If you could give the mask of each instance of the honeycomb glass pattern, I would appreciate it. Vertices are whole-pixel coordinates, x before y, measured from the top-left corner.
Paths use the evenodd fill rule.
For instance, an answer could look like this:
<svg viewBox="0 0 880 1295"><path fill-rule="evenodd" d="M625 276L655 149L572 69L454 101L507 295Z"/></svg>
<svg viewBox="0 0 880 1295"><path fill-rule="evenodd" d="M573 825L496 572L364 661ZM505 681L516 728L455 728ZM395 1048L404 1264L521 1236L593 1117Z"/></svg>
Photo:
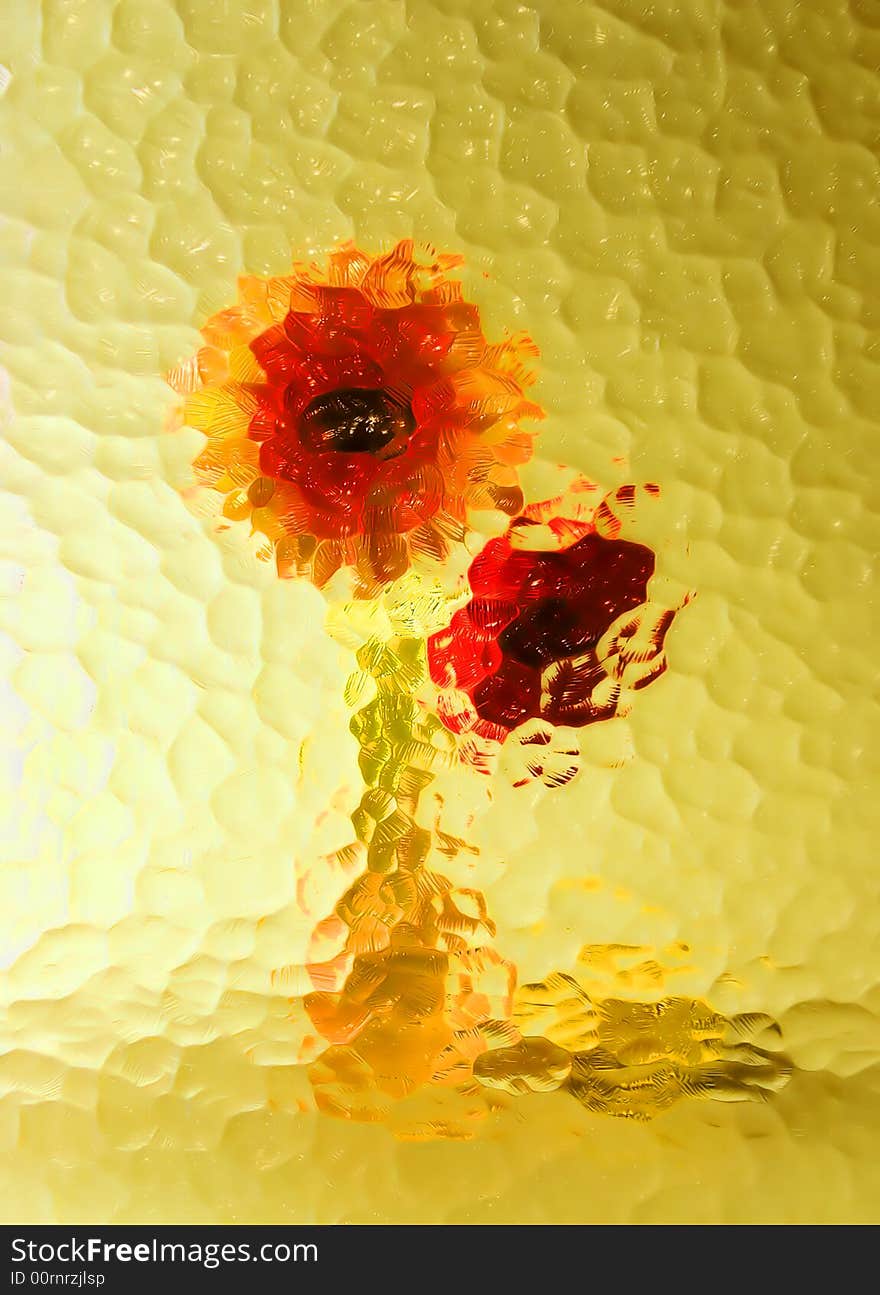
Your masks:
<svg viewBox="0 0 880 1295"><path fill-rule="evenodd" d="M17 0L0 17L0 165L4 780L0 1215L13 1222L875 1223L880 1217L880 948L876 872L877 270L880 19L864 0L663 3L475 0ZM336 267L347 329L367 338L350 365L295 406L302 445L376 455L358 511L345 521L302 503L282 437L238 441L242 400L287 359L234 311L256 312L314 365L330 353L311 325L293 266ZM390 336L385 310L406 309L417 258L448 347L420 316L388 384L358 365ZM435 390L409 379L428 354L465 417L454 454L411 463ZM285 284L278 318L266 284Z"/></svg>

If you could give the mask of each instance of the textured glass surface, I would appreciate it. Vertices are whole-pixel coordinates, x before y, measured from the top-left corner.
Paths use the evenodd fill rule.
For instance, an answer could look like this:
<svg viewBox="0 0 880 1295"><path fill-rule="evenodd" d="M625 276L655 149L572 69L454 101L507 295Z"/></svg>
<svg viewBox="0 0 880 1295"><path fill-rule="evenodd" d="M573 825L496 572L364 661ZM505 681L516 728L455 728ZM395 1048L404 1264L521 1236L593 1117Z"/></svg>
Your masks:
<svg viewBox="0 0 880 1295"><path fill-rule="evenodd" d="M14 0L2 14L0 174L4 735L0 1104L0 1214L11 1221L851 1222L880 1216L880 947L876 873L877 447L879 17L869 0L646 3L272 0ZM205 443L167 383L197 350L201 326L236 301L239 275L278 276L351 240L375 254L408 237L464 258L462 283L490 338L527 331L542 352L532 396L547 413L520 478L531 502L554 495L561 463L614 492L631 482L660 485L634 512L631 537L657 554L651 599L680 610L665 640L668 668L619 715L579 731L576 777L567 736L540 766L511 738L493 778L459 768L444 781L430 830L455 886L482 892L464 923L493 922L486 985L462 991L463 1012L504 999L515 966L519 1036L503 1033L473 1062L475 1099L423 1105L377 1061L378 1087L329 1064L313 968L338 956L331 916L349 882L347 848L364 821L362 756L375 730L351 720L376 662L357 653L377 629L368 612L279 573L243 520L221 529L192 468ZM602 1004L601 1048L617 1059L649 1032L651 1082L628 1091L569 1070L586 1005ZM391 620L423 636L438 629L410 604L404 586ZM401 1009L381 1053L397 1065L414 1019Z"/></svg>

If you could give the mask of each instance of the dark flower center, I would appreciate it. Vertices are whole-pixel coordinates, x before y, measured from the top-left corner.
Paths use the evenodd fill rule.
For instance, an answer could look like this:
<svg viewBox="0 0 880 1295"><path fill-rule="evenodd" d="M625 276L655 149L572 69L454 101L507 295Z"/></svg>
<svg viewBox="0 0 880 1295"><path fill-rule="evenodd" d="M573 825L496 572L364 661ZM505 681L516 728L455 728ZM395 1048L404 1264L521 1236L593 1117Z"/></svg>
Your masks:
<svg viewBox="0 0 880 1295"><path fill-rule="evenodd" d="M343 388L316 397L306 406L300 417L300 438L305 447L317 451L335 451L346 454L359 453L378 454L397 439L408 436L416 425L409 404L380 389Z"/></svg>

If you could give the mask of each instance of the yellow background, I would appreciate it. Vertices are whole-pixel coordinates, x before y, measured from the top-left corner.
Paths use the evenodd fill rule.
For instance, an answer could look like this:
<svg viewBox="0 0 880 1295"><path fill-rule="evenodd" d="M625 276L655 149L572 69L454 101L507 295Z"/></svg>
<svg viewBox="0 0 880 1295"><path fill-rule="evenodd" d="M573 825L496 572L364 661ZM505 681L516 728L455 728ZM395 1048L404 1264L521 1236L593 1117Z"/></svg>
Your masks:
<svg viewBox="0 0 880 1295"><path fill-rule="evenodd" d="M2 544L6 834L0 880L4 1054L0 1060L0 1210L7 1221L848 1222L880 1215L880 910L877 903L877 620L871 565L877 548L880 12L871 0L516 2L275 0L10 0L3 13L0 339L3 351ZM293 1065L305 1028L288 1001L307 986L272 973L300 962L322 901L320 858L348 840L360 782L341 692L352 661L322 630L323 600L311 587L279 583L237 527L220 536L183 499L200 436L162 432L171 401L161 374L193 351L200 321L233 300L238 272L276 273L351 236L374 251L407 234L467 256L466 293L480 305L489 336L527 326L543 350L541 460L571 464L608 483L657 480L664 494L639 517L669 592L699 591L669 636L670 671L618 726L588 735L586 770L560 793L502 790L478 829L497 946L528 981L571 966L581 944L611 941L690 949L672 986L731 1012L767 1011L779 1019L796 1074L768 1105L685 1102L645 1127L592 1116L560 1093L520 1099L474 1142L419 1145L300 1110L309 1085Z"/></svg>

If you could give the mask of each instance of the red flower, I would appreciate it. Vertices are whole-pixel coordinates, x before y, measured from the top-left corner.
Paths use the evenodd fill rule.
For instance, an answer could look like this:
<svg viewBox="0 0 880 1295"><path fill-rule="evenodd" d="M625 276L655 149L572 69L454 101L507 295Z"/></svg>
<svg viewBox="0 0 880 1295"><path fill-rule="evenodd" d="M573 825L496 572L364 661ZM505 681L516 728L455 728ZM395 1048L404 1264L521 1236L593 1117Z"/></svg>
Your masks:
<svg viewBox="0 0 880 1295"><path fill-rule="evenodd" d="M613 517L605 501L589 523L555 518L542 527L536 518L550 510L540 505L514 521L505 536L490 540L471 565L468 579L474 597L455 614L448 629L431 636L427 645L431 679L441 688L467 694L468 701L439 706L446 725L456 730L470 728L498 740L527 720L540 718L554 725L581 727L618 713L622 687L642 688L666 669L661 645L675 613L657 608L647 602L647 585L654 571L655 555L646 546L616 537L617 521L606 535L595 528L595 521ZM624 487L616 499L630 504L632 487ZM533 534L536 547L528 547Z"/></svg>
<svg viewBox="0 0 880 1295"><path fill-rule="evenodd" d="M462 538L470 509L499 509L514 515L522 505L516 468L531 455L532 434L520 429L519 419L543 415L524 395L535 347L524 335L491 346L484 337L477 308L462 299L460 284L445 275L460 258L439 256L428 266L415 260L412 242L404 242L375 260L350 245L330 257L327 271L299 266L290 278L240 280L240 304L212 318L202 331L209 345L198 354L196 370L182 368L171 381L189 392L184 420L208 434L209 444L195 465L203 481L225 494L224 515L232 519L249 517L254 530L263 533L282 573L307 574L320 586L342 565L356 568L360 594L372 594L414 562L442 560L452 541Z"/></svg>

